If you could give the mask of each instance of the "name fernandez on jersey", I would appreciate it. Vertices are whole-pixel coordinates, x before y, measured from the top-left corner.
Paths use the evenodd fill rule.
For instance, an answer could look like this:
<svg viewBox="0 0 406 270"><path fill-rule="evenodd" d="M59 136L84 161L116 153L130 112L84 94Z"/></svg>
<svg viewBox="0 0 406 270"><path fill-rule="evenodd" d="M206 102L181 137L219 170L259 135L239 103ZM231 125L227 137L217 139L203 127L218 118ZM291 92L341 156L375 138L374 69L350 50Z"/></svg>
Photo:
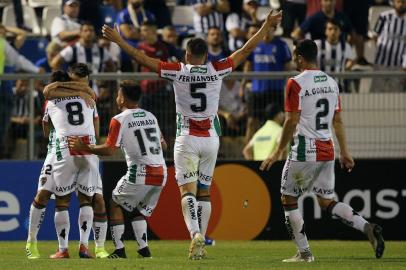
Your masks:
<svg viewBox="0 0 406 270"><path fill-rule="evenodd" d="M221 132L220 123L217 114L221 88L222 80L233 71L233 62L231 58L226 58L222 60L208 63L204 65L193 65L181 63L174 63L160 62L158 71L158 75L162 78L167 79L173 82L175 97L177 120L177 136L189 135L200 137L207 137L220 136Z"/></svg>

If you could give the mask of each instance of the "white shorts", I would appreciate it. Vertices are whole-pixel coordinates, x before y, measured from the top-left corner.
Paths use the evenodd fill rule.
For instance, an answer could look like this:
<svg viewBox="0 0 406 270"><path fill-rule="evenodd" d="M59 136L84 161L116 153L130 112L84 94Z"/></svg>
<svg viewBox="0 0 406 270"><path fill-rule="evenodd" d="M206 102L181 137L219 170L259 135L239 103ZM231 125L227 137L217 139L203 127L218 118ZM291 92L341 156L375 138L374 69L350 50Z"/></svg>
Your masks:
<svg viewBox="0 0 406 270"><path fill-rule="evenodd" d="M210 186L212 181L214 170L216 163L219 146L219 137L207 137L185 136L180 136L175 139L174 152L175 175L178 185L178 186L197 181L202 184Z"/></svg>
<svg viewBox="0 0 406 270"><path fill-rule="evenodd" d="M97 191L101 181L99 171L99 159L97 155L74 156L67 155L60 160L54 159L52 177L55 185L54 192L56 196L63 196L71 193L77 189L78 191L87 196L93 196Z"/></svg>
<svg viewBox="0 0 406 270"><path fill-rule="evenodd" d="M302 162L289 160L286 160L282 173L281 188L281 192L283 195L287 195L295 197L301 196L306 191L312 192L318 196L326 199L330 199L334 198L335 175L334 174L334 161L306 161Z"/></svg>
<svg viewBox="0 0 406 270"><path fill-rule="evenodd" d="M52 177L54 158L55 160L55 155L53 154L47 154L47 155L44 161L38 181L38 184L37 191L46 190L53 193L55 187L54 182ZM53 200L55 197L53 194L51 197Z"/></svg>
<svg viewBox="0 0 406 270"><path fill-rule="evenodd" d="M153 211L157 205L163 186L143 185L136 185L128 182L125 175L119 181L116 186L112 193L112 197L113 201L122 207L127 211L132 212L136 209L143 215L147 217L151 216Z"/></svg>

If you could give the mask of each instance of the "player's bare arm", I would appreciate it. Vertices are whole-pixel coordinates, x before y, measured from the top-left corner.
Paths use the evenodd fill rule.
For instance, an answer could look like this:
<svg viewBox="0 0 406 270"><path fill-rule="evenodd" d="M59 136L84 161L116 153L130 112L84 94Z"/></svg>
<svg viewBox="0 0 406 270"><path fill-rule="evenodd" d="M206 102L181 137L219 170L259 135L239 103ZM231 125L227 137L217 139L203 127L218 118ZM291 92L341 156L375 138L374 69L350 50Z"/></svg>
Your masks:
<svg viewBox="0 0 406 270"><path fill-rule="evenodd" d="M113 147L105 143L101 145L90 145L86 144L82 141L80 137L74 137L69 139L69 148L76 151L86 151L96 155L105 156L109 156L113 155L117 148L118 147Z"/></svg>
<svg viewBox="0 0 406 270"><path fill-rule="evenodd" d="M296 129L296 127L299 122L300 118L300 112L286 112L286 118L283 127L281 138L277 148L276 151L271 154L267 159L263 161L260 167L261 172L262 171L268 171L275 162L278 161L283 154L286 150L287 145L291 140Z"/></svg>
<svg viewBox="0 0 406 270"><path fill-rule="evenodd" d="M43 93L46 99L50 100L58 98L71 97L78 96L86 101L87 106L92 108L95 107L95 101L96 97L94 91L87 85L83 83L79 82L55 82L48 85L44 88Z"/></svg>
<svg viewBox="0 0 406 270"><path fill-rule="evenodd" d="M246 59L264 38L269 31L273 31L280 22L282 18L282 10L275 14L273 14L273 10L271 10L268 15L265 21L259 31L246 42L243 47L234 52L230 57L233 61L234 65L234 69L246 60Z"/></svg>
<svg viewBox="0 0 406 270"><path fill-rule="evenodd" d="M112 29L112 28L106 25L104 25L102 29L103 37L115 43L128 54L133 58L135 59L135 61L144 66L148 68L154 72L157 72L159 68L159 64L161 60L147 56L144 52L133 47L124 40L117 31L116 29Z"/></svg>
<svg viewBox="0 0 406 270"><path fill-rule="evenodd" d="M341 116L341 112L335 112L333 119L333 124L334 130L340 149L340 160L341 168L345 169L349 172L351 172L355 164L353 159L351 155L348 150L347 145L344 127L342 118Z"/></svg>

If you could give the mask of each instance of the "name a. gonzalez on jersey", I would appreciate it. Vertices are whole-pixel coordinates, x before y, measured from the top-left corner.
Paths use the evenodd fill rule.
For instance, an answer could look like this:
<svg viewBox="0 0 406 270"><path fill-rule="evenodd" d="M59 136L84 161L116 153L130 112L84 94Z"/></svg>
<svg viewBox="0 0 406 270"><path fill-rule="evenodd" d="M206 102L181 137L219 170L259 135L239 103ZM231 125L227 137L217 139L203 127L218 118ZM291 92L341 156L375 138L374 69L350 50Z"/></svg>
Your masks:
<svg viewBox="0 0 406 270"><path fill-rule="evenodd" d="M219 78L216 74L214 75L202 75L190 76L180 75L178 79L178 81L185 82L209 82L218 81L219 79Z"/></svg>
<svg viewBox="0 0 406 270"><path fill-rule="evenodd" d="M311 89L306 89L305 92L304 96L307 97L307 96L311 96L319 94L338 94L339 92L339 91L338 87L324 86L326 87L316 87Z"/></svg>
<svg viewBox="0 0 406 270"><path fill-rule="evenodd" d="M58 98L53 100L54 102L54 104L56 104L63 101L72 100L77 100L81 98L79 96L75 96L73 97L68 97Z"/></svg>

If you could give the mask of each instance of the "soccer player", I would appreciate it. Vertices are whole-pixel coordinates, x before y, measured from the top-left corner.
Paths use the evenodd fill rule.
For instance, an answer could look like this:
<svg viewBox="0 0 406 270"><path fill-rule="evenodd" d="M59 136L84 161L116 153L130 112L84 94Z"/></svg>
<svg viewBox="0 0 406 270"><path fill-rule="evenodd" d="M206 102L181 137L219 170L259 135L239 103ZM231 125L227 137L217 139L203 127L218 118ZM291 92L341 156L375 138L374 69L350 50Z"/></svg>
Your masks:
<svg viewBox="0 0 406 270"><path fill-rule="evenodd" d="M211 212L210 187L215 166L219 144L220 127L217 113L222 80L244 61L263 39L268 32L273 30L280 21L282 16L281 12L274 15L270 12L261 28L242 48L237 50L229 57L217 62L207 62L207 55L208 51L206 42L202 39L198 38L191 39L187 45L185 59L186 63L168 63L149 57L123 40L117 31L105 25L103 29L104 37L118 44L123 50L134 58L139 64L147 66L151 70L157 72L159 76L172 81L174 86L177 118L177 136L174 148L175 173L181 195L181 203L184 219L192 239L189 251L189 259L200 259L205 256L204 245L206 233Z"/></svg>
<svg viewBox="0 0 406 270"><path fill-rule="evenodd" d="M138 107L138 103L141 93L140 86L124 80L120 85L116 101L121 113L113 117L110 123L108 138L103 145L88 145L78 138L70 141L70 148L79 151L84 151L99 155L112 155L118 147L122 147L128 166L127 174L120 179L112 193L112 199L110 203L110 221L112 236L116 249L108 258L127 258L123 242L124 226L124 219L123 210L129 213L132 219L132 225L139 248L138 253L143 257L151 257L147 239L147 224L145 217L150 217L157 204L162 189L166 182L167 170L162 151L161 142L164 145L157 119L153 114Z"/></svg>
<svg viewBox="0 0 406 270"><path fill-rule="evenodd" d="M337 138L340 150L340 166L350 172L354 166L354 161L348 150L341 114L341 105L338 86L334 79L317 69L317 47L314 41L308 40L303 40L295 47L293 59L296 64L300 74L288 80L286 88L285 109L286 113L281 140L276 151L267 158L260 166L260 170L269 170L273 163L277 161L289 142L293 138L292 147L282 173L281 188L282 195L281 199L285 214L285 223L288 231L295 243L298 250L296 256L282 261L287 262L313 262L314 258L311 252L305 231L304 221L298 208L298 198L306 191L310 191L316 194L321 208L340 220L345 224L366 234L372 245L377 258L382 257L384 250L384 240L382 236L382 228L375 224L369 223L348 205L334 200L334 185L335 181L334 168L334 151L332 127Z"/></svg>

